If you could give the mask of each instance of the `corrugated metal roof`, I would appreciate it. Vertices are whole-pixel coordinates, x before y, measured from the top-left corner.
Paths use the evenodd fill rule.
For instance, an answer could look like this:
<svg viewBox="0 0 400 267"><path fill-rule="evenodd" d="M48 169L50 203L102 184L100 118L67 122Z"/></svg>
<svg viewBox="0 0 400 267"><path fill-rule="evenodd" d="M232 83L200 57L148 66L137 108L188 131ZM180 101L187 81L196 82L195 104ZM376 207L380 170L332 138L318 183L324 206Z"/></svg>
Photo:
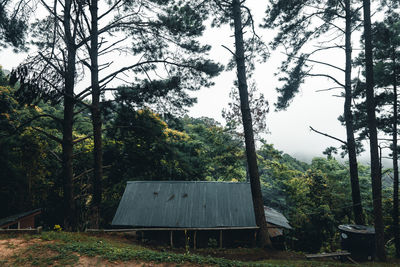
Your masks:
<svg viewBox="0 0 400 267"><path fill-rule="evenodd" d="M290 226L288 221L285 216L276 210L272 208L265 206L264 205L264 210L266 218L266 221L271 224L282 227L288 229L292 229L292 227Z"/></svg>
<svg viewBox="0 0 400 267"><path fill-rule="evenodd" d="M345 232L349 232L361 234L375 234L375 228L372 226L359 225L349 224L345 224L343 225L339 225L338 228L343 231Z"/></svg>
<svg viewBox="0 0 400 267"><path fill-rule="evenodd" d="M128 182L116 213L112 222L113 226L152 227L171 227L194 228L235 227L256 227L250 184L244 183L181 181L135 181Z"/></svg>
<svg viewBox="0 0 400 267"><path fill-rule="evenodd" d="M21 219L30 215L41 211L40 207L39 209L37 209L25 212L12 215L5 218L0 219L0 227L7 224L14 222L16 222L20 219Z"/></svg>
<svg viewBox="0 0 400 267"><path fill-rule="evenodd" d="M282 236L283 234L283 229L281 228L275 228L275 225L274 225L267 223L268 229L268 230L270 237L275 238L273 237Z"/></svg>

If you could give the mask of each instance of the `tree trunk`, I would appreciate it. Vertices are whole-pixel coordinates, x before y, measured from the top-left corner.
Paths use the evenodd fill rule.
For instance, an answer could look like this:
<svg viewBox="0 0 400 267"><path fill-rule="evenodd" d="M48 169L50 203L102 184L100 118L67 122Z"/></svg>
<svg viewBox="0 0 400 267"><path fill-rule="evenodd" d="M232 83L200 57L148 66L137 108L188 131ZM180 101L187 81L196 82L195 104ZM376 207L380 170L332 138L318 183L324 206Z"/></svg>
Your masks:
<svg viewBox="0 0 400 267"><path fill-rule="evenodd" d="M63 129L62 152L63 177L64 181L64 204L65 210L64 227L69 230L76 228L76 218L74 201L73 182L73 128L74 106L74 101L72 97L74 89L75 63L75 56L76 50L68 48L68 63L65 78L65 91L66 95L64 98L64 110Z"/></svg>
<svg viewBox="0 0 400 267"><path fill-rule="evenodd" d="M398 109L398 102L397 98L398 96L397 91L396 54L395 47L392 52L393 74L393 125L393 142L392 146L393 146L392 150L393 158L393 193L393 228L394 238L396 253L396 257L400 258L400 248L399 225L399 177L398 166L397 133Z"/></svg>
<svg viewBox="0 0 400 267"><path fill-rule="evenodd" d="M91 44L90 48L91 68L92 105L92 122L94 141L94 161L93 184L92 220L92 227L99 228L100 214L100 208L102 196L102 189L101 185L102 175L102 124L100 108L100 96L99 77L98 54L98 0L92 0L92 3L90 7L91 17Z"/></svg>
<svg viewBox="0 0 400 267"><path fill-rule="evenodd" d="M370 0L363 0L364 22L365 53L366 77L366 95L367 113L368 129L370 144L371 170L372 192L375 232L376 246L376 255L380 261L386 261L384 238L384 229L382 211L382 201L381 190L382 186L378 147L377 132L377 125L375 112L376 104L374 93L372 46L371 18L370 5Z"/></svg>
<svg viewBox="0 0 400 267"><path fill-rule="evenodd" d="M251 113L248 100L248 89L246 75L243 35L242 28L241 5L239 0L233 0L232 5L235 33L236 62L237 66L237 74L241 108L244 131L247 160L249 172L252 195L254 209L257 226L260 227L257 243L261 247L272 247L268 232L265 216L258 169L252 125Z"/></svg>
<svg viewBox="0 0 400 267"><path fill-rule="evenodd" d="M354 136L353 123L353 117L351 109L352 93L351 82L352 60L351 56L352 52L351 39L351 30L352 32L351 21L352 17L351 12L351 0L345 0L346 19L345 38L345 53L346 57L345 76L345 91L344 114L346 128L347 142L347 147L349 159L349 164L351 185L353 206L354 219L356 224L360 225L364 225L364 218L361 200L360 190L359 183L357 159L356 150L356 145Z"/></svg>
<svg viewBox="0 0 400 267"><path fill-rule="evenodd" d="M75 206L74 202L73 181L73 129L74 107L75 103L73 97L75 82L75 71L76 49L72 34L71 33L71 15L72 0L66 0L65 3L63 24L65 33L65 42L67 49L67 62L65 74L64 118L63 121L62 157L63 177L64 201L64 228L68 230L74 230L77 226Z"/></svg>
<svg viewBox="0 0 400 267"><path fill-rule="evenodd" d="M72 230L76 227L75 208L74 202L73 181L73 166L72 162L73 152L72 134L73 122L73 113L74 105L73 101L69 97L65 97L64 102L64 112L63 129L62 152L63 181L64 199L64 228L67 230ZM66 80L66 90L68 85Z"/></svg>

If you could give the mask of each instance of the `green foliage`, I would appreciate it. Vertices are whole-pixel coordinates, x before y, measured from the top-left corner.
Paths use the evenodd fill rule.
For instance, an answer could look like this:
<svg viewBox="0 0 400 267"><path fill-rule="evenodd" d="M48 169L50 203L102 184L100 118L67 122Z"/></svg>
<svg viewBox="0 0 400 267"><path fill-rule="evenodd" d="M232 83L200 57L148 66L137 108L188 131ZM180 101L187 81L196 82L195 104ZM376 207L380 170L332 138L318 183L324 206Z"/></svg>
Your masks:
<svg viewBox="0 0 400 267"><path fill-rule="evenodd" d="M16 49L20 48L23 49L28 28L28 23L29 15L31 12L29 5L29 1L18 1L18 3L14 3L8 0L0 2L0 46L6 47L8 45L12 45Z"/></svg>
<svg viewBox="0 0 400 267"><path fill-rule="evenodd" d="M203 177L207 180L240 181L244 181L246 175L244 167L244 153L241 140L238 140L227 132L220 124L213 120L208 118L193 119L186 116L183 120L184 125L184 129L188 134L198 145L199 158L202 162L203 173Z"/></svg>
<svg viewBox="0 0 400 267"><path fill-rule="evenodd" d="M160 26L163 27L168 28L171 33L176 36L180 34L193 37L200 36L203 31L204 31L205 27L202 22L203 19L198 11L198 10L193 9L189 4L185 4L181 6L175 5L166 9L168 15L159 15L160 22Z"/></svg>
<svg viewBox="0 0 400 267"><path fill-rule="evenodd" d="M194 119L187 117L177 119L173 124L177 129L170 128L159 116L148 109L141 109L137 110L127 105L119 105L117 112L117 116L110 119L110 129L106 137L104 159L105 165L110 165L107 178L104 182L105 193L104 212L104 219L106 224L111 221L123 192L127 181L132 180L213 180L238 181L245 179L245 171L243 161L244 154L239 141L236 140L214 121L210 119Z"/></svg>
<svg viewBox="0 0 400 267"><path fill-rule="evenodd" d="M392 135L393 127L393 108L394 86L398 86L399 82L400 64L400 52L398 51L400 46L400 40L399 36L400 32L400 16L393 12L389 12L384 21L374 23L372 29L372 38L374 61L374 80L376 87L375 92L377 121L379 130L388 135ZM359 139L365 139L369 136L366 127L367 123L365 93L365 83L362 79L362 77L358 77L355 81L357 85L354 93L356 106L354 113L356 128L359 132ZM355 65L360 66L364 66L365 57L364 52L361 52L355 61ZM391 109L386 107L391 105ZM365 74L363 70L362 74Z"/></svg>
<svg viewBox="0 0 400 267"><path fill-rule="evenodd" d="M206 118L199 118L164 116L165 121L157 114L147 108L139 108L123 101L109 106L104 114L107 129L104 133L104 165L106 166L103 181L102 225L109 226L128 180L206 180L243 181L247 178L242 141L230 131L212 119ZM332 250L337 244L336 228L339 224L352 222L351 200L348 169L332 157L328 159L317 158L310 164L304 163L276 149L271 145L264 143L258 151L259 165L264 203L284 213L294 229L287 234L290 248L305 251ZM62 225L61 216L62 180L60 176L59 162L55 156L60 154L60 145L34 130L39 128L58 136L61 125L47 116L39 120L26 125L13 135L9 135L5 126L0 142L3 149L0 150L1 173L5 174L0 182L0 186L2 201L10 204L6 207L2 206L1 214L4 216L21 211L25 211L27 207L44 207L43 221L45 226L52 228L56 224ZM77 144L74 162L76 172L85 174L76 179L75 188L77 209L80 220L81 228L85 227L92 196L88 188L91 176L88 170L92 160L93 141L89 138ZM1 87L0 104L8 111L0 119L12 132L36 115L50 113L57 117L61 117L62 111L61 106L51 106L42 103L32 108L28 106L19 106L14 97L12 88ZM359 169L361 192L368 221L371 221L372 202L370 196L369 168L360 164ZM76 116L75 138L84 137L91 132L89 113L85 111ZM390 205L386 202L384 213L389 223ZM70 250L85 250L90 248L71 247ZM58 233L47 233L50 236Z"/></svg>
<svg viewBox="0 0 400 267"><path fill-rule="evenodd" d="M122 101L107 107L104 114L107 129L104 133L104 165L106 166L103 181L102 225L109 226L128 180L205 180L244 181L246 177L246 168L242 141L230 131L212 119L206 118L199 118L164 116L165 121L157 114L147 108L140 108ZM264 143L258 151L258 157L264 203L284 213L294 229L287 234L290 248L305 251L332 250L337 244L336 228L339 224L352 222L352 216L349 177L347 169L332 157L328 159L317 158L310 164L304 163L276 149L271 145ZM51 229L56 224L62 225L61 216L62 180L60 176L59 162L53 154L60 155L60 145L37 133L33 127L43 129L57 136L62 128L59 123L46 116L21 128L15 135L0 138L0 145L5 148L0 151L1 171L5 178L0 181L1 200L11 204L1 211L4 216L21 211L25 211L26 207L44 207L44 225ZM88 187L91 177L88 170L92 160L93 141L89 138L77 144L74 165L78 173L85 173L77 178L75 185L77 210L82 229L88 220L88 211L92 196ZM8 111L9 121L3 114L1 124L10 125L10 130L14 130L34 116L47 113L61 118L62 108L41 103L33 108L18 105L13 95L13 90L2 87L0 102ZM370 194L369 168L360 164L359 169L361 191L368 222L372 209ZM74 138L87 136L91 132L89 113L85 111L77 114ZM389 214L390 205L385 205L385 214ZM88 249L75 247L70 249ZM50 236L58 233L47 233Z"/></svg>
<svg viewBox="0 0 400 267"><path fill-rule="evenodd" d="M212 248L216 248L218 247L218 243L216 239L214 238L209 238L208 242L207 243L207 247Z"/></svg>
<svg viewBox="0 0 400 267"><path fill-rule="evenodd" d="M47 156L46 149L53 145L40 137L32 127L27 127L21 128L23 122L33 116L37 116L40 112L40 108L36 106L32 107L20 106L14 96L15 89L7 86L0 86L0 171L1 175L0 184L0 200L8 204L1 207L0 212L0 217L28 209L33 207L37 207L47 195L47 191L49 183L45 178L49 173L47 169ZM5 78L0 68L0 77L4 84ZM41 125L34 125L40 128Z"/></svg>
<svg viewBox="0 0 400 267"><path fill-rule="evenodd" d="M299 92L300 85L304 82L304 80L307 75L307 71L303 70L303 68L307 67L305 57L301 56L296 62L294 67L291 70L287 71L287 76L279 78L279 81L284 83L282 87L276 89L279 94L277 102L275 105L277 110L285 110L298 92ZM285 64L281 69L285 69L289 66Z"/></svg>
<svg viewBox="0 0 400 267"><path fill-rule="evenodd" d="M290 168L285 164L281 162L282 158L282 152L275 150L272 145L264 144L258 153L260 155L259 160L259 166L260 178L262 182L262 190L264 202L269 206L277 209L283 212L287 207L288 203L286 202L287 196L286 187L285 183L292 178L303 175L301 172Z"/></svg>
<svg viewBox="0 0 400 267"><path fill-rule="evenodd" d="M349 172L345 166L332 157L328 159L320 158L314 158L311 165L297 161L288 155L282 155L283 153L274 149L272 145L264 144L258 152L263 196L265 204L282 212L288 219L293 229L287 233L288 243L292 249L311 252L324 251L330 251L339 248L339 239L337 226L341 224L353 223ZM368 224L372 222L371 214L372 210L369 168L359 163L360 186ZM390 209L386 208L384 213L390 215Z"/></svg>
<svg viewBox="0 0 400 267"><path fill-rule="evenodd" d="M0 200L9 203L0 207L0 217L2 217L36 208L42 208L44 212L41 217L44 221L44 226L51 227L55 224L61 224L62 204L62 178L60 169L61 147L59 143L52 140L45 133L51 134L60 139L62 111L62 105L51 106L40 101L37 105L22 105L17 100L14 87L0 86L0 178ZM77 172L81 173L89 168L91 157L92 141L88 139L77 144L74 162ZM73 133L75 138L83 137L91 132L87 111L76 115L77 131ZM86 193L88 181L82 178L89 178L84 175L77 183L75 190L81 193L76 195L80 214L84 208L86 200L81 194ZM0 71L0 81L8 82L4 74Z"/></svg>

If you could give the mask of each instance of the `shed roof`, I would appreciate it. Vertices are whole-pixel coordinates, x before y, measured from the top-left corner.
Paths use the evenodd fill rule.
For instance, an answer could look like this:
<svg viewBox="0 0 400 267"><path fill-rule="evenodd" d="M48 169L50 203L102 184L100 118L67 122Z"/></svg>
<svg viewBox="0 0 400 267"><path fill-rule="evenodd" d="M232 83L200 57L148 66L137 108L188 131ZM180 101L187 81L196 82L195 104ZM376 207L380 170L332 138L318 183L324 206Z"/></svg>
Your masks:
<svg viewBox="0 0 400 267"><path fill-rule="evenodd" d="M21 219L28 216L35 215L39 214L41 211L40 207L39 209L37 209L21 213L16 214L0 219L0 227L11 223L16 222Z"/></svg>
<svg viewBox="0 0 400 267"><path fill-rule="evenodd" d="M115 226L151 227L205 228L232 227L256 227L255 219L251 194L250 184L246 183L179 181L134 181L126 183L127 185L112 223Z"/></svg>
<svg viewBox="0 0 400 267"><path fill-rule="evenodd" d="M341 231L346 232L348 232L360 234L375 234L375 228L372 226L359 225L349 224L345 224L343 225L339 225L338 227Z"/></svg>
<svg viewBox="0 0 400 267"><path fill-rule="evenodd" d="M292 229L292 227L290 226L288 221L286 217L282 214L276 210L272 208L265 206L264 205L264 210L266 218L266 221L271 224L284 228L288 229Z"/></svg>

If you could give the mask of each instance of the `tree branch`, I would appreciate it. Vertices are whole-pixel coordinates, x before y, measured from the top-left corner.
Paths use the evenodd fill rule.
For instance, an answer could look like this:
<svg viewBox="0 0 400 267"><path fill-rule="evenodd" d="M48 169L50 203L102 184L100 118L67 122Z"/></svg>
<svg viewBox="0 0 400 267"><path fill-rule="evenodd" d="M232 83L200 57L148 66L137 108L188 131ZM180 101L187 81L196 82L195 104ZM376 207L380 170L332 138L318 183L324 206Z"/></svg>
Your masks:
<svg viewBox="0 0 400 267"><path fill-rule="evenodd" d="M343 87L330 87L332 88L321 89L314 91L316 92L320 92L329 91L337 89L343 89Z"/></svg>
<svg viewBox="0 0 400 267"><path fill-rule="evenodd" d="M53 151L50 150L50 152L49 150L50 154L52 154L56 159L58 161L62 163L62 159Z"/></svg>
<svg viewBox="0 0 400 267"><path fill-rule="evenodd" d="M51 9L46 3L44 0L41 0L41 2L43 5L47 10L47 12L48 10L50 14L56 18L62 23L64 22L62 18L60 17L52 10Z"/></svg>
<svg viewBox="0 0 400 267"><path fill-rule="evenodd" d="M305 59L305 60L310 62L319 64L331 67L332 68L339 70L343 72L345 72L345 70L341 68L331 64L324 62L310 59L306 58ZM282 53L285 54L287 57L288 55L288 58L292 57L297 59L301 58L293 55L290 55L286 53ZM313 53L315 52L314 50Z"/></svg>
<svg viewBox="0 0 400 267"><path fill-rule="evenodd" d="M86 170L80 174L74 177L73 180L74 181L78 180L78 179L88 173L92 172L94 169L95 168L91 168L91 169ZM105 165L107 166L102 166L103 169L108 168L109 168L113 165Z"/></svg>
<svg viewBox="0 0 400 267"><path fill-rule="evenodd" d="M93 135L92 134L81 138L78 138L72 141L73 144L75 144L83 141L92 137Z"/></svg>
<svg viewBox="0 0 400 267"><path fill-rule="evenodd" d="M221 45L222 47L226 49L236 58L237 57L235 53L230 49L224 45Z"/></svg>
<svg viewBox="0 0 400 267"><path fill-rule="evenodd" d="M31 126L32 128L33 129L45 135L49 138L61 144L62 143L62 139L59 138L53 135L46 132L39 128Z"/></svg>
<svg viewBox="0 0 400 267"><path fill-rule="evenodd" d="M109 8L105 13L101 14L98 18L99 21L104 17L110 13L114 8L118 6L118 3L119 5L122 1L123 0L120 0L116 1L114 5Z"/></svg>
<svg viewBox="0 0 400 267"><path fill-rule="evenodd" d="M347 142L344 141L340 139L325 133L319 131L314 129L313 127L309 126L310 130L311 130L317 133L330 138L340 142L346 145L347 147Z"/></svg>
<svg viewBox="0 0 400 267"><path fill-rule="evenodd" d="M338 81L338 80L331 76L327 74L313 74L307 73L304 75L314 77L325 77L330 79L334 81L335 83L344 88L346 86Z"/></svg>
<svg viewBox="0 0 400 267"><path fill-rule="evenodd" d="M103 79L99 80L99 84L101 84L110 79L114 79L117 75L126 71L137 67L141 67L143 65L147 64L160 63L172 65L179 67L182 67L196 69L196 66L187 64L183 64L166 60L166 59L162 60L152 60L136 63L129 66L124 67L104 77ZM83 95L88 92L91 88L91 86L89 86L80 93L77 96L78 99L82 99L82 95Z"/></svg>

